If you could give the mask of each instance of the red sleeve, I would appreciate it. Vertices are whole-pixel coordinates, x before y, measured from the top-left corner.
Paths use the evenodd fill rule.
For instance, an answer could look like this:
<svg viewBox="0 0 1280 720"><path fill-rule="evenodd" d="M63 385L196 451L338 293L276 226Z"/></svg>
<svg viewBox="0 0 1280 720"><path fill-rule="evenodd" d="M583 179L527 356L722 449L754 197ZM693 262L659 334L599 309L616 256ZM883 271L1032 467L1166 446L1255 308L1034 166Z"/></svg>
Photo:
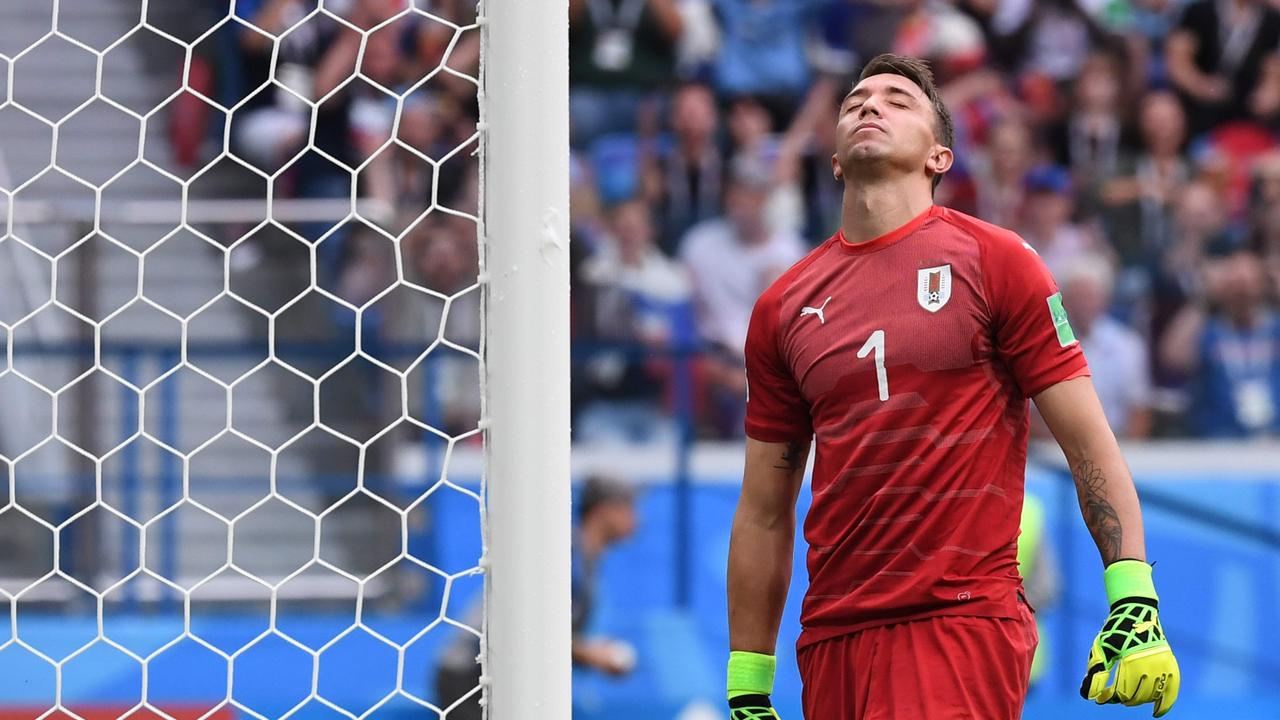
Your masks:
<svg viewBox="0 0 1280 720"><path fill-rule="evenodd" d="M1086 361L1068 321L1061 302L1061 294L1052 276L1037 253L1017 236L1010 233L1006 236L990 237L984 243L984 286L992 318L995 352L1011 371L1022 393L1029 398L1059 382L1090 374Z"/></svg>
<svg viewBox="0 0 1280 720"><path fill-rule="evenodd" d="M766 442L782 442L799 439L809 440L813 433L809 407L780 352L779 329L781 298L781 283L776 283L759 298L753 309L745 346L745 352L748 393L745 426L746 434L753 439Z"/></svg>

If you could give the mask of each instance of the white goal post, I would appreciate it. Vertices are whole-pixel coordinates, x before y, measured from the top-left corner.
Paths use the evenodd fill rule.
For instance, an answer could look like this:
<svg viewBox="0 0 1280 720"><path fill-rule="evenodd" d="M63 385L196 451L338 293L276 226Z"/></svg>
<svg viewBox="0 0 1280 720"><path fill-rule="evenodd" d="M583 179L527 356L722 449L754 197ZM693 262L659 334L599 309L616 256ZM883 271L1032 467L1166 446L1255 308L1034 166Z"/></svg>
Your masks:
<svg viewBox="0 0 1280 720"><path fill-rule="evenodd" d="M569 282L568 10L566 0L483 0L481 106L482 138L482 278L486 278L484 302L483 395L485 404L487 535L485 690L489 718L500 720L532 717L567 720L571 713L570 661Z"/></svg>
<svg viewBox="0 0 1280 720"><path fill-rule="evenodd" d="M0 72L0 283L0 501L0 607L11 621L0 642L1 711L34 708L43 715L288 719L335 713L356 720L389 712L458 719L477 695L471 657L478 633L481 701L489 720L569 720L571 714L568 0L475 0L467 9L427 0L374 4L305 0L279 18L260 19L237 0L42 0L0 8ZM433 67L378 62L408 36L441 55ZM444 685L458 646L465 649L462 695ZM430 468L408 471L395 465L406 449L430 455ZM473 601L483 571L483 627L476 631ZM226 89L200 78L201 63L227 75ZM238 75L252 45L263 65ZM348 70L331 88L318 67ZM252 126L280 146L247 141ZM172 127L194 131L175 141Z"/></svg>

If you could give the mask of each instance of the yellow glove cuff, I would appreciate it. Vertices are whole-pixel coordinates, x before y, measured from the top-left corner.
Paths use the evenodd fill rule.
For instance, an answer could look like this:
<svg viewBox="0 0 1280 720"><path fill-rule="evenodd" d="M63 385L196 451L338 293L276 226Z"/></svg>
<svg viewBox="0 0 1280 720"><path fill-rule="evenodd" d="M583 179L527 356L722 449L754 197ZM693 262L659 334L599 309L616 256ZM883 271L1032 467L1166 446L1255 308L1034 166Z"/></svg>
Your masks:
<svg viewBox="0 0 1280 720"><path fill-rule="evenodd" d="M776 658L772 655L743 651L732 651L729 658L727 674L727 689L729 698L749 694L772 695L776 668Z"/></svg>
<svg viewBox="0 0 1280 720"><path fill-rule="evenodd" d="M1129 559L1122 559L1107 565L1104 571L1104 582L1109 606L1121 599L1137 597L1158 601L1152 578L1152 566L1144 561Z"/></svg>

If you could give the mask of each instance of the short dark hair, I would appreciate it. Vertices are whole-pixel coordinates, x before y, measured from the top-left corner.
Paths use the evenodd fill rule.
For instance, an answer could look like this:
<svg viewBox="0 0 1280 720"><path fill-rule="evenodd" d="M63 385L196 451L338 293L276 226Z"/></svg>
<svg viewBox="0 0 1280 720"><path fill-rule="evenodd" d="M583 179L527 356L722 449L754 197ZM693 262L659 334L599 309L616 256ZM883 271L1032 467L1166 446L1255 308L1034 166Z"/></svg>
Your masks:
<svg viewBox="0 0 1280 720"><path fill-rule="evenodd" d="M863 68L858 78L858 83L871 76L881 74L891 74L905 77L919 87L933 106L936 120L935 125L935 134L940 144L949 148L954 144L954 123L935 83L933 74L927 62L914 57L885 53L872 58ZM934 176L933 187L937 187L941 180L941 174Z"/></svg>
<svg viewBox="0 0 1280 720"><path fill-rule="evenodd" d="M602 474L596 474L588 477L584 482L577 501L577 514L579 521L583 520L598 508L610 503L621 503L630 504L634 502L635 492L632 486L620 478Z"/></svg>

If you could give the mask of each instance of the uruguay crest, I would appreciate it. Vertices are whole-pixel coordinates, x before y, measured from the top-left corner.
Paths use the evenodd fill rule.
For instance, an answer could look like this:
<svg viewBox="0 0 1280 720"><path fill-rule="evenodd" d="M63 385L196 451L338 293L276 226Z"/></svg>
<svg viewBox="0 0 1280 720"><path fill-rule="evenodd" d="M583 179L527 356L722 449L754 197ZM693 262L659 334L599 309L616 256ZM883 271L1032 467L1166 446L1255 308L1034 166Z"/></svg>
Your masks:
<svg viewBox="0 0 1280 720"><path fill-rule="evenodd" d="M918 289L917 300L921 307L930 312L936 312L946 305L951 295L951 269L949 264L940 266L918 270Z"/></svg>

